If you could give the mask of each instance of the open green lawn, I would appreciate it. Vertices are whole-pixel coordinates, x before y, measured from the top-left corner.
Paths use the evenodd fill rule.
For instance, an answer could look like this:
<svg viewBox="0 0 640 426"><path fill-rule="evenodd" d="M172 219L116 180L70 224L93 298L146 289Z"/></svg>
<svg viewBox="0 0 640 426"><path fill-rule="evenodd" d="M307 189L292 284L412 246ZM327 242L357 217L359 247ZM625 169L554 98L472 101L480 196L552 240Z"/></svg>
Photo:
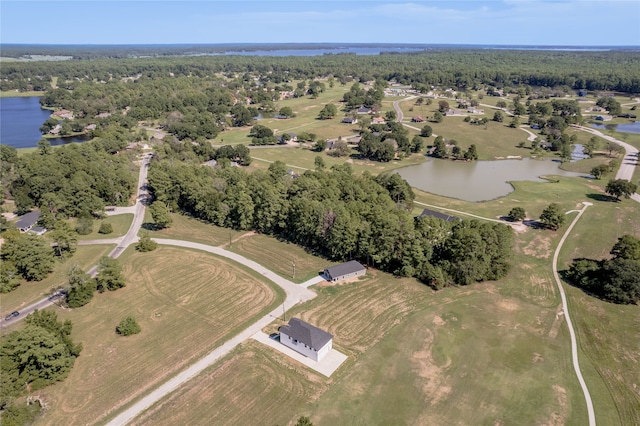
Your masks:
<svg viewBox="0 0 640 426"><path fill-rule="evenodd" d="M40 393L50 407L38 421L39 424L92 424L103 421L117 410L146 393L211 350L282 302L284 293L264 282L261 276L235 264L205 253L168 247L160 247L153 252L138 253L130 249L120 258L128 286L113 292L97 294L87 306L73 310L57 310L59 318L72 320L74 326L72 338L85 346L68 378L63 382L50 387ZM119 321L129 315L134 315L143 330L139 335L119 337L114 330Z"/></svg>
<svg viewBox="0 0 640 426"><path fill-rule="evenodd" d="M108 239L124 236L127 232L133 220L133 214L122 214L107 217L104 219L94 221L93 228L93 232L87 235L79 235L79 240ZM113 228L113 232L108 234L101 234L98 232L102 223L110 223ZM72 227L76 226L74 219L71 220Z"/></svg>
<svg viewBox="0 0 640 426"><path fill-rule="evenodd" d="M268 127L273 130L276 135L280 135L284 133L293 133L298 134L303 132L314 133L321 139L326 139L349 136L355 134L354 127L340 123L344 115L341 102L343 96L350 86L342 86L338 84L331 89L327 83L326 91L314 99L309 96L293 99L287 99L276 102L276 112L281 108L287 106L292 108L297 117L286 119L264 118L255 123ZM250 144L252 138L246 137L252 127L248 126L243 128L229 128L219 135L212 143L218 145L235 144L242 143L246 145ZM338 109L338 113L335 118L328 120L317 120L318 115L321 109L328 103L333 103Z"/></svg>
<svg viewBox="0 0 640 426"><path fill-rule="evenodd" d="M196 242L216 246L228 244L230 240L236 239L245 233L240 231L235 231L229 228L222 228L179 213L171 213L172 223L169 227L161 230L141 230L141 233L148 233L151 238L161 238L176 239ZM145 213L145 221L148 223L153 223L149 210L147 209Z"/></svg>
<svg viewBox="0 0 640 426"><path fill-rule="evenodd" d="M425 160L424 154L413 154L409 157L401 160L396 160L385 163L381 162L359 159L357 151L353 148L351 157L334 157L327 154L327 152L319 153L306 148L267 148L251 150L251 155L253 159L250 169L266 169L273 161L281 161L290 166L294 166L294 171L300 173L307 169L314 170L315 166L314 162L316 157L320 156L323 160L328 168L334 165L350 164L355 174L360 174L366 171L375 175L389 171L398 168L412 165L419 164Z"/></svg>
<svg viewBox="0 0 640 426"><path fill-rule="evenodd" d="M328 266L333 266L335 263L310 254L303 248L295 244L258 234L247 234L245 237L239 238L230 245L225 246L229 250L235 252L255 261L274 272L291 281L301 283L315 277Z"/></svg>
<svg viewBox="0 0 640 426"><path fill-rule="evenodd" d="M75 264L86 271L98 263L100 257L109 253L116 245L92 245L90 246L78 246L76 252L73 257L62 262L57 262L54 271L48 277L41 281L37 282L31 282L23 281L20 286L10 293L0 294L2 313L5 314L15 310L19 310L49 295L57 288L63 285L67 285L67 273Z"/></svg>

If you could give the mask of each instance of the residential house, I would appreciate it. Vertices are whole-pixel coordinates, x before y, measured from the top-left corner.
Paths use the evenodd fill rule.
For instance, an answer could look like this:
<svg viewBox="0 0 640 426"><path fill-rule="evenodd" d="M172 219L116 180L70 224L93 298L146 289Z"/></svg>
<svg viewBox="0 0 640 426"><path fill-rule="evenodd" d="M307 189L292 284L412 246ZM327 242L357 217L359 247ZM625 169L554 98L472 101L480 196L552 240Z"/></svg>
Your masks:
<svg viewBox="0 0 640 426"><path fill-rule="evenodd" d="M357 118L351 117L345 117L342 119L342 123L349 124L357 124L358 120Z"/></svg>
<svg viewBox="0 0 640 426"><path fill-rule="evenodd" d="M297 134L291 133L285 133L281 135L278 138L279 143L284 144L288 143L289 142L296 142L298 141ZM285 140L283 137L285 134L290 138Z"/></svg>
<svg viewBox="0 0 640 426"><path fill-rule="evenodd" d="M27 232L31 230L38 221L40 217L40 211L36 210L37 211L32 211L21 216L16 223L16 227L22 232Z"/></svg>
<svg viewBox="0 0 640 426"><path fill-rule="evenodd" d="M324 273L325 278L329 281L333 282L337 282L342 280L356 277L362 275L366 274L366 268L361 264L354 260L331 267L325 268Z"/></svg>
<svg viewBox="0 0 640 426"><path fill-rule="evenodd" d="M433 217L449 222L460 220L458 217L450 215L436 211L427 209L424 209L420 217Z"/></svg>
<svg viewBox="0 0 640 426"><path fill-rule="evenodd" d="M368 114L372 113L372 109L364 106L362 106L358 108L357 111L358 114Z"/></svg>
<svg viewBox="0 0 640 426"><path fill-rule="evenodd" d="M385 119L382 117L373 117L371 121L372 124L383 124L385 123Z"/></svg>
<svg viewBox="0 0 640 426"><path fill-rule="evenodd" d="M293 318L289 321L289 325L284 325L279 328L280 336L280 342L286 346L307 357L315 361L319 361L332 350L332 342L333 336L329 333L297 318Z"/></svg>
<svg viewBox="0 0 640 426"><path fill-rule="evenodd" d="M469 107L467 111L468 113L477 114L484 114L484 111L485 110L474 107Z"/></svg>
<svg viewBox="0 0 640 426"><path fill-rule="evenodd" d="M425 121L425 120L422 116L416 115L417 116L413 116L411 120L412 122L421 123Z"/></svg>
<svg viewBox="0 0 640 426"><path fill-rule="evenodd" d="M65 119L74 119L74 116L72 112L68 110L63 109L63 110L56 111L51 114L52 117L57 117Z"/></svg>

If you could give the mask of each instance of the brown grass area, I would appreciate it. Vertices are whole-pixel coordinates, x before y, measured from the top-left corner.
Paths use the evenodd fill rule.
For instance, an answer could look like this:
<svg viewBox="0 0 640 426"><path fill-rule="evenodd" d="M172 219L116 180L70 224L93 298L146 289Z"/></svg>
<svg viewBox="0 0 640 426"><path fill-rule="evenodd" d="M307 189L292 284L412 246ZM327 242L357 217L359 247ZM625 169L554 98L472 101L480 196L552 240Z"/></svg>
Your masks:
<svg viewBox="0 0 640 426"><path fill-rule="evenodd" d="M151 253L136 253L128 257L123 264L128 286L112 293L97 294L89 305L60 315L64 319L70 319L74 324L73 339L85 346L68 378L63 382L49 388L44 392L51 408L42 418L40 424L94 424L149 391L226 340L230 334L267 312L276 302L276 293L269 286L239 267L204 253L165 247L161 247ZM134 315L142 328L141 334L125 337L116 336L114 328L126 315Z"/></svg>
<svg viewBox="0 0 640 426"><path fill-rule="evenodd" d="M350 352L354 351L362 353L371 347L392 328L404 320L409 313L415 308L416 304L430 293L423 288L415 285L415 281L410 279L397 279L390 284L388 275L371 270L367 274L367 278L360 281L340 286L340 297L335 298L329 297L336 288L318 288L319 293L327 297L319 297L303 306L294 309L292 314L333 334L335 343ZM328 296L331 300L330 307L326 305Z"/></svg>
<svg viewBox="0 0 640 426"><path fill-rule="evenodd" d="M224 360L189 382L134 421L131 425L189 425L204 424L217 425L288 424L304 413L294 414L301 405L314 401L327 387L324 379L317 375L308 371L302 371L292 365L285 356L254 341L248 341Z"/></svg>
<svg viewBox="0 0 640 426"><path fill-rule="evenodd" d="M174 213L170 215L173 221L170 227L165 229L148 231L151 238L164 238L186 240L216 246L227 243L231 240L240 236L245 233L244 232L216 226L181 214ZM148 222L152 222L149 211L144 219Z"/></svg>

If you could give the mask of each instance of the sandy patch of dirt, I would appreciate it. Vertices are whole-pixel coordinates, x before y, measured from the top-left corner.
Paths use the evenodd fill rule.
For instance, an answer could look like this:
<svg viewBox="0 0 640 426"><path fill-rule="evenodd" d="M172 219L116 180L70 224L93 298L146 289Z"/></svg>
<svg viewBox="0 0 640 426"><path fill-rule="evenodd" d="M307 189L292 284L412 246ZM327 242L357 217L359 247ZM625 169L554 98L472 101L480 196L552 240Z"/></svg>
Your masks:
<svg viewBox="0 0 640 426"><path fill-rule="evenodd" d="M545 237L541 235L537 235L529 244L522 249L524 254L540 258L549 258L551 254L551 237Z"/></svg>
<svg viewBox="0 0 640 426"><path fill-rule="evenodd" d="M502 309L508 311L516 311L518 308L518 304L512 301L506 300L501 300L497 302L497 306Z"/></svg>
<svg viewBox="0 0 640 426"><path fill-rule="evenodd" d="M544 361L544 357L540 354L538 353L534 353L533 356L533 362L535 363L542 362Z"/></svg>
<svg viewBox="0 0 640 426"><path fill-rule="evenodd" d="M431 351L434 338L430 331L424 340L424 344L423 349L412 354L411 361L413 368L417 375L424 379L423 391L426 401L433 406L448 396L451 392L451 387L446 385L441 373L451 363L450 359L445 366L439 367L434 363Z"/></svg>
<svg viewBox="0 0 640 426"><path fill-rule="evenodd" d="M567 411L568 401L566 391L564 388L558 385L554 385L553 388L554 393L560 409L551 413L548 420L543 423L543 425L548 426L561 426L566 423L567 415Z"/></svg>
<svg viewBox="0 0 640 426"><path fill-rule="evenodd" d="M436 315L436 317L435 315L432 322L434 322L432 323L438 326L442 326L446 324L446 320L445 322L440 316Z"/></svg>

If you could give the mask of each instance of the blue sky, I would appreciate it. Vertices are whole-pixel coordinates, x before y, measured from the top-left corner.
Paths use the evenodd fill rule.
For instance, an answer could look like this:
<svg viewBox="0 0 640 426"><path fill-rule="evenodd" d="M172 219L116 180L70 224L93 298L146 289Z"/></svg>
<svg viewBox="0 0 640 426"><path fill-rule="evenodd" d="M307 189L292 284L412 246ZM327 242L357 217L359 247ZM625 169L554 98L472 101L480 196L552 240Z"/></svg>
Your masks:
<svg viewBox="0 0 640 426"><path fill-rule="evenodd" d="M284 1L157 1L22 1L0 0L0 43L88 44L248 43L325 42L380 43L513 44L532 45L640 45L640 0L590 0L412 1L314 1L306 0Z"/></svg>

